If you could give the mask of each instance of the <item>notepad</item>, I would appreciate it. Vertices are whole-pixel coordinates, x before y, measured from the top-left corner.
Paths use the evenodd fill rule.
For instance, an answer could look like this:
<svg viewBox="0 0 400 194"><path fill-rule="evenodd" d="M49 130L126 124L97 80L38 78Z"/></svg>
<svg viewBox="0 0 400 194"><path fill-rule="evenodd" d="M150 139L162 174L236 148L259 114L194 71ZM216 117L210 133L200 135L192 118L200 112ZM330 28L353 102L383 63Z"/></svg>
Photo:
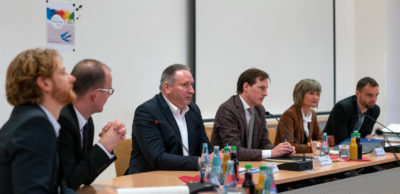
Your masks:
<svg viewBox="0 0 400 194"><path fill-rule="evenodd" d="M388 129L385 128L381 130L385 133L394 133L392 132L396 133L400 133L400 124L391 124L388 126L387 127L391 130L393 131L389 131Z"/></svg>

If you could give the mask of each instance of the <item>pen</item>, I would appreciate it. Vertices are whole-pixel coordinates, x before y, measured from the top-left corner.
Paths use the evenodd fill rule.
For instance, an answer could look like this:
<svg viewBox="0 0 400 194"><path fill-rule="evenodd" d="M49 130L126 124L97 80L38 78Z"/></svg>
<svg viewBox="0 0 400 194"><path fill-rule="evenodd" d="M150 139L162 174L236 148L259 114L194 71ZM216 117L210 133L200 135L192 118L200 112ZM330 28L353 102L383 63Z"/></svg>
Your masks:
<svg viewBox="0 0 400 194"><path fill-rule="evenodd" d="M284 139L286 143L287 141L287 140L283 134L283 139Z"/></svg>

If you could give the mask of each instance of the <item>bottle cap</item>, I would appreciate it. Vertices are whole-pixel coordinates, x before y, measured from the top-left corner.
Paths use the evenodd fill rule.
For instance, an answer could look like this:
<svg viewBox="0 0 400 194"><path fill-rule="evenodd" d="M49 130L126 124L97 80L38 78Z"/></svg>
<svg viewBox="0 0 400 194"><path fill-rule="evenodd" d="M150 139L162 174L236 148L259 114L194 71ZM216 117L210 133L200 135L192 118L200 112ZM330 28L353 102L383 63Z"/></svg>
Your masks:
<svg viewBox="0 0 400 194"><path fill-rule="evenodd" d="M252 165L250 164L245 164L245 169L248 170L252 168Z"/></svg>
<svg viewBox="0 0 400 194"><path fill-rule="evenodd" d="M262 165L259 167L261 172L261 170L266 170L266 166L264 165Z"/></svg>
<svg viewBox="0 0 400 194"><path fill-rule="evenodd" d="M224 147L224 152L229 152L229 148L228 147Z"/></svg>
<svg viewBox="0 0 400 194"><path fill-rule="evenodd" d="M231 149L232 151L236 151L236 146L232 146Z"/></svg>

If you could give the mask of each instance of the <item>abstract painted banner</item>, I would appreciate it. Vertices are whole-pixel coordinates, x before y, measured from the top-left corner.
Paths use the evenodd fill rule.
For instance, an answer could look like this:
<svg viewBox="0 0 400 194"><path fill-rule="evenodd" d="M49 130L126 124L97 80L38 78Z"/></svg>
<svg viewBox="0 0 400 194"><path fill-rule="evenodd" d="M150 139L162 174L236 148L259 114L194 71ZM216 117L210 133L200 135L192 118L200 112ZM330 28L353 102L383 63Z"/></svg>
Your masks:
<svg viewBox="0 0 400 194"><path fill-rule="evenodd" d="M69 52L74 51L75 37L75 15L74 10L73 3L66 3L62 2L48 1L46 8L47 38L47 47L53 49L60 51L65 51Z"/></svg>

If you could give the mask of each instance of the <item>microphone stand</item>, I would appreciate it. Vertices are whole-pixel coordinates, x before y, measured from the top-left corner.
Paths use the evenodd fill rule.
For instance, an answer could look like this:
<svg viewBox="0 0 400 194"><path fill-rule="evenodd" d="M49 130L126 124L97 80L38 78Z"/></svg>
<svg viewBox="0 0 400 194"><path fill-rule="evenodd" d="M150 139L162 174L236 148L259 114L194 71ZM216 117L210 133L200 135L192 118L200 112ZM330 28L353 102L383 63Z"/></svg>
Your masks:
<svg viewBox="0 0 400 194"><path fill-rule="evenodd" d="M305 152L304 150L293 135L290 132L280 121L276 116L267 111L268 112L265 112L266 115L271 116L278 121L278 125L281 125L282 127L286 132L295 142L302 151L303 155L303 157L302 161L298 161L283 163L279 165L278 166L279 169L289 170L298 171L308 170L313 169L313 164L311 160L309 160L307 161L305 157Z"/></svg>
<svg viewBox="0 0 400 194"><path fill-rule="evenodd" d="M390 147L393 147L390 142L387 138L386 135L384 135L383 131L380 129L378 129L374 132L377 132L375 133L384 137L384 138L388 143ZM400 164L399 159L395 153L396 152L392 152L392 153L394 156L396 160L397 166L400 166ZM389 131L391 131L390 129Z"/></svg>
<svg viewBox="0 0 400 194"><path fill-rule="evenodd" d="M149 123L157 125L159 126L161 124L166 125L166 126L171 133L172 131L172 133L177 141L178 141L180 146L183 147L184 150L188 153L188 157L192 160L193 164L194 162L199 169L200 167L198 166L198 162L194 161L196 160L192 158L194 157L191 157L190 153L186 146L183 145L181 138L178 137L176 133L172 128L173 127L170 127L169 123L163 121L155 120L154 120L141 119L137 121L143 120L141 121L151 122Z"/></svg>
<svg viewBox="0 0 400 194"><path fill-rule="evenodd" d="M382 135L384 137L385 141L387 141L389 145L389 147L384 147L385 151L390 152L396 153L400 153L400 147L398 146L392 146L390 143L390 142L386 136L385 136L383 131L379 129L378 129L374 132L378 135ZM376 120L370 116L366 114L365 115L366 117L373 121L377 123L384 128L396 135L396 136L400 138L400 135L396 133L392 130L390 129L386 126ZM395 156L396 158L398 157L396 156Z"/></svg>

